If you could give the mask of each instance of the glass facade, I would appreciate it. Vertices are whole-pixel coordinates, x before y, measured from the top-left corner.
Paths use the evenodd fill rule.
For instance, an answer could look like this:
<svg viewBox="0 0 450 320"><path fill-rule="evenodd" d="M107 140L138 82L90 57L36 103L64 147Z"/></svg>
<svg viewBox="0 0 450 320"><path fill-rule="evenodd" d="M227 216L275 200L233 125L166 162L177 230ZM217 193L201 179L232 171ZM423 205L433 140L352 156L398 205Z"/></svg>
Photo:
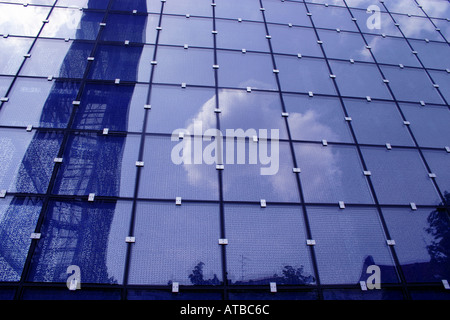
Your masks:
<svg viewBox="0 0 450 320"><path fill-rule="evenodd" d="M450 2L446 0L38 0L4 1L0 5L0 300L70 299L143 300L368 300L450 299Z"/></svg>

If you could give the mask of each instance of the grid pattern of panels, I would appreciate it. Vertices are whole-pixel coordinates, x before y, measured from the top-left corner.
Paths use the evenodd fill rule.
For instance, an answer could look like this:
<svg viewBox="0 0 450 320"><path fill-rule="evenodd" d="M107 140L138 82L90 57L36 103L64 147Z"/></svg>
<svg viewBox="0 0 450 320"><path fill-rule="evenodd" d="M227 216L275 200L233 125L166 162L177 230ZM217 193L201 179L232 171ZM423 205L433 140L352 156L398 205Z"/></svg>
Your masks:
<svg viewBox="0 0 450 320"><path fill-rule="evenodd" d="M450 184L450 0L58 0L0 1L0 299L306 299L450 299L445 283L450 280L449 226ZM377 265L381 271L381 290L363 290L362 282L368 281L367 267ZM239 129L247 139L232 138ZM252 151L259 150L258 158L251 158ZM217 161L223 149L223 162Z"/></svg>

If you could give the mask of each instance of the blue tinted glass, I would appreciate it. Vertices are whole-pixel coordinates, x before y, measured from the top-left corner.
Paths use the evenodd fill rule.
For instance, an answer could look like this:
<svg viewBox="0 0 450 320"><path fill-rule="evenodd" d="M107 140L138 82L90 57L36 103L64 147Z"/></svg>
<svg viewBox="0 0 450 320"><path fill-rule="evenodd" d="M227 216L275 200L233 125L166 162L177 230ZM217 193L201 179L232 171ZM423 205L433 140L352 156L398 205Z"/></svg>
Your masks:
<svg viewBox="0 0 450 320"><path fill-rule="evenodd" d="M297 140L303 140L320 141L324 139L328 141L341 142L352 142L349 128L345 121L345 118L340 101L336 98L314 97L312 98L298 95L286 94L283 96L286 107L286 111L289 113L288 122L292 139Z"/></svg>
<svg viewBox="0 0 450 320"><path fill-rule="evenodd" d="M49 132L26 132L25 130L9 129L0 129L0 167L2 168L0 172L0 190L4 189L10 192L35 193L46 193L54 165L54 159L58 153L62 139L62 134Z"/></svg>
<svg viewBox="0 0 450 320"><path fill-rule="evenodd" d="M144 153L143 159L146 165L142 168L141 178L139 188L139 197L143 198L170 199L175 200L176 196L188 199L217 200L219 196L218 192L218 173L217 175L215 164L207 164L202 158L203 148L211 144L211 142L203 142L201 137L191 137L186 134L185 138L179 141L176 133L175 138L163 137L146 137ZM195 133L195 128L189 127L190 136ZM200 126L199 131L203 132ZM200 155L200 159L196 158Z"/></svg>
<svg viewBox="0 0 450 320"><path fill-rule="evenodd" d="M222 133L226 133L227 128L232 130L241 129L245 131L249 129L254 129L257 131L263 129L268 130L275 129L279 131L279 138L283 139L287 139L287 133L285 125L285 121L281 115L282 110L280 97L278 93L256 92L248 93L242 90L224 90L219 90L219 102L221 110L220 121L220 125Z"/></svg>
<svg viewBox="0 0 450 320"><path fill-rule="evenodd" d="M106 9L108 5L109 1L110 0L77 0L75 5L82 7L82 8L99 9ZM57 5L60 6L64 7L69 6L74 6L74 1L72 0L58 0Z"/></svg>
<svg viewBox="0 0 450 320"><path fill-rule="evenodd" d="M207 49L197 49L193 48L185 49L182 47L164 47L158 47L157 56L157 64L155 68L153 81L159 83L167 83L178 84L185 83L188 85L201 85L214 86L214 74L213 70L214 58L214 51Z"/></svg>
<svg viewBox="0 0 450 320"><path fill-rule="evenodd" d="M385 66L381 67L384 77L390 81L390 85L397 100L410 101L418 102L423 101L433 103L443 103L443 102L433 84L424 70L407 68L402 69L397 67Z"/></svg>
<svg viewBox="0 0 450 320"><path fill-rule="evenodd" d="M221 50L217 52L220 69L218 72L219 81L219 85L226 87L245 88L250 87L258 89L277 89L276 79L273 73L273 63L269 54L249 53L240 53Z"/></svg>
<svg viewBox="0 0 450 320"><path fill-rule="evenodd" d="M11 77L0 77L0 96L3 97L4 97L8 90L12 82L13 78Z"/></svg>
<svg viewBox="0 0 450 320"><path fill-rule="evenodd" d="M312 237L316 242L315 249L320 277L323 284L357 284L361 281L367 281L368 275L366 271L368 266L375 265L380 266L381 276L381 288L384 284L398 282L397 274L394 265L376 209L370 208L349 208L341 209L337 208L319 207L308 207L308 214L311 227Z"/></svg>
<svg viewBox="0 0 450 320"><path fill-rule="evenodd" d="M55 76L71 78L82 78L87 64L87 59L91 52L93 45L88 43L59 40L43 39L38 39L33 47L30 58L28 58L20 74L22 75L47 77L50 76Z"/></svg>
<svg viewBox="0 0 450 320"><path fill-rule="evenodd" d="M431 171L437 175L435 179L441 192L445 194L450 194L450 153L443 151L423 151L426 160L429 166Z"/></svg>
<svg viewBox="0 0 450 320"><path fill-rule="evenodd" d="M162 2L150 0L129 0L125 1L119 0L114 0L112 6L112 10L118 10L132 12L133 10L137 10L139 12L155 12L159 13L161 9L161 4Z"/></svg>
<svg viewBox="0 0 450 320"><path fill-rule="evenodd" d="M266 38L266 32L264 23L246 22L242 22L226 20L216 20L216 28L218 32L217 41L217 48L225 48L241 50L242 49L258 51L269 52L269 46L268 41Z"/></svg>
<svg viewBox="0 0 450 320"><path fill-rule="evenodd" d="M113 85L87 84L83 92L80 105L77 110L73 125L73 127L80 129L97 130L103 130L105 127L112 131L141 131L144 119L144 107L147 97L148 85L138 85L134 86L130 85Z"/></svg>
<svg viewBox="0 0 450 320"><path fill-rule="evenodd" d="M424 16L424 15L423 11L419 8L415 0L390 0L388 1L384 1L388 11L394 13L408 14L413 15Z"/></svg>
<svg viewBox="0 0 450 320"><path fill-rule="evenodd" d="M173 281L183 285L220 285L222 280L222 269L220 255L220 247L218 243L220 229L219 224L219 204L194 204L184 203L180 206L176 206L175 203L165 203L157 202L151 203L139 202L136 209L136 221L134 234L136 238L136 242L133 246L131 254L129 284L136 284L168 285Z"/></svg>
<svg viewBox="0 0 450 320"><path fill-rule="evenodd" d="M72 110L72 103L76 98L79 87L79 83L58 81L52 82L40 79L23 78L19 78L10 93L8 103L4 104L0 113L0 124L12 126L21 126L26 127L31 124L34 127L65 128L69 120Z"/></svg>
<svg viewBox="0 0 450 320"><path fill-rule="evenodd" d="M405 115L405 118L411 123L410 127L417 141L420 146L433 147L442 148L446 146L450 146L450 126L448 125L450 122L450 110L444 106L429 106L423 107L417 104L400 104L401 108Z"/></svg>
<svg viewBox="0 0 450 320"><path fill-rule="evenodd" d="M129 289L127 299L130 300L221 300L223 295L219 292L212 292L208 290L207 292L191 292L181 291L176 294L168 291L144 290L139 290Z"/></svg>
<svg viewBox="0 0 450 320"><path fill-rule="evenodd" d="M118 284L122 283L126 252L126 244L124 240L128 233L132 202L121 201L88 203L76 201L72 202L55 202L51 201L48 207L43 225L41 229L42 237L34 253L29 276L29 280L36 282L66 282L70 274L67 270L69 266L76 266L80 267L81 287L86 283L101 283Z"/></svg>
<svg viewBox="0 0 450 320"><path fill-rule="evenodd" d="M352 59L362 61L366 61L373 62L373 60L369 50L365 49L365 43L360 35L356 33L342 32L323 30L318 30L319 37L323 41L323 45L326 54L328 58L345 59L347 60Z"/></svg>
<svg viewBox="0 0 450 320"><path fill-rule="evenodd" d="M240 18L246 20L263 21L263 16L260 10L260 4L258 0L249 0L245 1L237 0L218 0L214 2L218 5L216 5L216 17L221 18L229 18L236 19Z"/></svg>
<svg viewBox="0 0 450 320"><path fill-rule="evenodd" d="M150 79L151 62L153 55L154 47L149 45L141 46L130 46L99 45L89 76L92 79L113 80L118 79L126 81L139 81L148 82Z"/></svg>
<svg viewBox="0 0 450 320"><path fill-rule="evenodd" d="M42 21L46 19L50 9L49 7L16 5L4 4L0 4L0 33L4 34L26 36L37 36L38 33L43 24Z"/></svg>
<svg viewBox="0 0 450 320"><path fill-rule="evenodd" d="M121 291L112 289L97 289L69 291L67 288L26 288L23 292L22 298L25 300L89 300L121 300Z"/></svg>
<svg viewBox="0 0 450 320"><path fill-rule="evenodd" d="M308 4L308 8L311 14L312 12L312 17L315 27L319 28L338 29L352 31L358 31L357 27L351 18L352 18L347 8L318 5Z"/></svg>
<svg viewBox="0 0 450 320"><path fill-rule="evenodd" d="M377 68L374 64L355 63L335 61L330 61L331 68L336 76L336 80L342 95L354 97L365 97L389 99L392 98L386 86L383 82L382 76Z"/></svg>
<svg viewBox="0 0 450 320"><path fill-rule="evenodd" d="M387 289L362 291L363 290L345 289L327 289L323 291L324 299L327 300L403 300L403 296L401 290L391 290Z"/></svg>
<svg viewBox="0 0 450 320"><path fill-rule="evenodd" d="M307 26L312 26L309 18L306 14L306 9L303 3L293 2L281 2L277 0L263 0L262 3L265 10L264 12L267 22L289 24L290 23L294 25Z"/></svg>
<svg viewBox="0 0 450 320"><path fill-rule="evenodd" d="M427 290L421 289L423 290L409 290L412 299L415 300L450 300L450 293L447 291L445 292L443 291Z"/></svg>
<svg viewBox="0 0 450 320"><path fill-rule="evenodd" d="M173 0L165 2L164 7L164 13L169 14L180 14L184 15L187 14L201 16L207 16L212 17L212 9L210 0ZM229 0L226 1L229 2Z"/></svg>
<svg viewBox="0 0 450 320"><path fill-rule="evenodd" d="M429 71L430 75L433 79L434 82L439 85L440 91L447 103L450 101L450 72L444 71Z"/></svg>
<svg viewBox="0 0 450 320"><path fill-rule="evenodd" d="M103 18L104 13L90 12L84 12L77 9L67 8L54 8L51 15L48 23L46 23L40 35L42 37L80 39L95 40L100 27L100 23Z"/></svg>
<svg viewBox="0 0 450 320"><path fill-rule="evenodd" d="M317 36L312 28L291 27L287 26L274 24L268 26L270 34L272 37L271 42L274 53L299 54L306 56L312 56L323 57L323 55L320 46L317 42Z"/></svg>
<svg viewBox="0 0 450 320"><path fill-rule="evenodd" d="M431 19L436 27L440 29L440 33L444 36L447 41L449 41L450 37L450 21L441 19Z"/></svg>
<svg viewBox="0 0 450 320"><path fill-rule="evenodd" d="M9 38L0 38L0 73L6 75L15 75L17 72L24 59L24 55L27 53L31 46L33 39L21 38L7 37Z"/></svg>
<svg viewBox="0 0 450 320"><path fill-rule="evenodd" d="M391 36L396 36L401 37L402 33L400 32L389 14L385 12L380 12L379 19L379 28L367 22L373 20L368 20L369 18L374 17L374 12L367 12L368 5L363 9L351 9L353 16L357 19L357 23L360 30L364 33L378 34L381 35L383 34ZM371 1L370 5L374 4L372 0ZM380 8L384 8L381 5Z"/></svg>
<svg viewBox="0 0 450 320"><path fill-rule="evenodd" d="M0 300L13 300L16 290L14 288L10 288L4 287L0 292Z"/></svg>
<svg viewBox="0 0 450 320"><path fill-rule="evenodd" d="M375 3L371 0L347 0L345 1L349 7L360 8L366 10L369 6L374 4ZM379 6L381 11L386 11L383 6ZM324 0L320 0L316 2L327 2ZM315 2L317 1L313 1L311 2ZM336 0L332 1L335 2ZM339 0L338 0L336 1L341 1Z"/></svg>
<svg viewBox="0 0 450 320"><path fill-rule="evenodd" d="M444 18L444 19L449 17L450 15L450 7L449 3L445 1L433 0L417 0L417 3L421 5L427 14L428 15L432 17Z"/></svg>
<svg viewBox="0 0 450 320"><path fill-rule="evenodd" d="M383 210L384 217L390 232L392 239L395 239L396 247L396 252L400 262L407 282L439 282L443 279L447 279L450 275L450 261L448 256L449 248L447 243L450 229L450 222L447 214L444 210L440 211L437 209L420 209L413 211L409 209L400 209L390 208Z"/></svg>
<svg viewBox="0 0 450 320"><path fill-rule="evenodd" d="M300 58L294 57L280 56L276 55L275 58L277 66L280 72L279 75L282 91L301 92L308 92L330 94L335 94L335 88L329 75L329 72L325 61L321 59Z"/></svg>
<svg viewBox="0 0 450 320"><path fill-rule="evenodd" d="M0 256L0 266L2 271L0 274L0 281L19 281L20 279L31 242L30 237L31 233L35 231L36 223L42 207L42 200L35 198L21 198L8 196L0 201L0 243L1 247Z"/></svg>
<svg viewBox="0 0 450 320"><path fill-rule="evenodd" d="M412 47L418 52L418 56L426 68L432 68L445 70L450 68L450 49L447 43L443 43L433 42L429 42L414 40L410 40Z"/></svg>
<svg viewBox="0 0 450 320"><path fill-rule="evenodd" d="M435 31L435 27L429 19L425 17L419 17L411 16L411 17L404 15L392 14L393 18L399 25L400 30L402 31L405 37L411 38L424 39L426 38L432 40L441 41L445 41L436 29Z"/></svg>
<svg viewBox="0 0 450 320"><path fill-rule="evenodd" d="M365 100L345 99L344 102L349 115L352 119L351 123L359 143L375 144L379 144L383 145L389 143L392 145L407 145L412 146L414 143L406 127L396 106L393 102L377 101L373 101L369 102Z"/></svg>
<svg viewBox="0 0 450 320"><path fill-rule="evenodd" d="M123 42L128 39L130 42L145 43L154 43L156 39L157 28L159 20L159 15L150 14L145 16L141 15L127 14L109 14L106 22L106 26L102 34L102 40L111 41L118 41Z"/></svg>
<svg viewBox="0 0 450 320"><path fill-rule="evenodd" d="M163 16L161 24L162 28L159 39L159 44L183 45L187 44L190 46L213 47L213 36L212 32L213 26L213 20L211 19L177 16Z"/></svg>
<svg viewBox="0 0 450 320"><path fill-rule="evenodd" d="M352 146L338 146L332 145L324 146L317 144L295 144L295 152L298 166L301 170L300 176L306 202L335 203L342 201L349 203L373 203L368 184L363 174L363 169L360 162L356 148Z"/></svg>
<svg viewBox="0 0 450 320"><path fill-rule="evenodd" d="M93 133L77 133L70 136L59 172L58 173L53 191L58 194L75 195L87 195L91 193L101 196L132 196L134 191L134 182L136 169L135 164L137 156L137 147L139 144L139 137L131 135L126 136L100 135Z"/></svg>
<svg viewBox="0 0 450 320"><path fill-rule="evenodd" d="M299 194L295 175L292 170L293 166L289 145L287 142L269 141L261 139L257 143L252 140L252 135L245 142L241 134L239 138L231 139L232 135L228 134L229 139L225 142L225 152L224 153L225 169L223 173L223 191L225 200L240 201L259 201L263 198L269 202L299 202ZM272 133L268 131L268 137L273 137Z"/></svg>
<svg viewBox="0 0 450 320"><path fill-rule="evenodd" d="M261 208L257 205L231 205L225 205L225 226L229 243L227 247L227 263L228 279L232 284L241 285L264 285L274 281L278 284L307 285L316 283L308 248L305 244L306 238L301 206L284 206L270 205L266 208Z"/></svg>
<svg viewBox="0 0 450 320"><path fill-rule="evenodd" d="M151 110L148 115L146 131L154 133L166 133L170 134L177 129L184 129L191 130L194 135L193 126L196 121L201 121L204 130L216 127L216 120L214 115L215 103L215 89L190 87L185 88L170 86L165 86L153 85L151 93ZM177 117L172 116L177 113Z"/></svg>
<svg viewBox="0 0 450 320"><path fill-rule="evenodd" d="M368 168L371 172L371 177L378 199L381 204L397 204L408 205L411 203L431 205L435 205L439 203L439 197L435 189L431 180L428 176L427 171L417 151L415 150L393 150L363 147L362 152Z"/></svg>
<svg viewBox="0 0 450 320"><path fill-rule="evenodd" d="M275 294L266 292L254 291L244 291L238 290L240 291L233 291L229 292L229 299L232 300L293 300L316 300L318 299L316 291L294 292L278 292ZM265 312L269 312L269 307L267 307ZM261 308L264 310L264 307Z"/></svg>
<svg viewBox="0 0 450 320"><path fill-rule="evenodd" d="M45 5L53 5L55 1L56 0L29 0L25 3L30 4ZM14 3L18 3L23 4L24 2L21 0L9 0L3 2ZM65 0L61 0L63 1Z"/></svg>

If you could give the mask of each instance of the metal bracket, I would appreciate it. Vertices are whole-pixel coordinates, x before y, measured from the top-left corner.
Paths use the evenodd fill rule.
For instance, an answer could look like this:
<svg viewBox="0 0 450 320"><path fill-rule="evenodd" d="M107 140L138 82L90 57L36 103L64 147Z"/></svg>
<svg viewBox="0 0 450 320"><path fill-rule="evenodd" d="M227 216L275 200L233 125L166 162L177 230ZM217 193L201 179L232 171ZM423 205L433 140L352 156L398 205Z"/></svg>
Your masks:
<svg viewBox="0 0 450 320"><path fill-rule="evenodd" d="M277 291L277 286L276 282L270 282L270 292L272 293L276 293Z"/></svg>
<svg viewBox="0 0 450 320"><path fill-rule="evenodd" d="M5 198L7 193L7 190L0 190L0 198Z"/></svg>
<svg viewBox="0 0 450 320"><path fill-rule="evenodd" d="M177 282L172 282L172 293L178 293L179 291L179 283Z"/></svg>
<svg viewBox="0 0 450 320"><path fill-rule="evenodd" d="M89 202L93 202L95 199L95 193L90 193L88 196L88 200Z"/></svg>
<svg viewBox="0 0 450 320"><path fill-rule="evenodd" d="M345 209L345 205L344 201L339 201L339 208L341 209Z"/></svg>
<svg viewBox="0 0 450 320"><path fill-rule="evenodd" d="M266 205L266 200L265 199L261 199L260 202L261 208L265 208L267 204Z"/></svg>
<svg viewBox="0 0 450 320"><path fill-rule="evenodd" d="M388 239L390 240L386 240L387 244L387 245L392 246L396 244L395 241L396 240Z"/></svg>
<svg viewBox="0 0 450 320"><path fill-rule="evenodd" d="M300 173L301 171L301 169L299 168L293 168L293 172L296 173Z"/></svg>
<svg viewBox="0 0 450 320"><path fill-rule="evenodd" d="M221 245L228 245L228 239L226 239L222 238L218 240L218 244Z"/></svg>
<svg viewBox="0 0 450 320"><path fill-rule="evenodd" d="M176 197L176 202L175 200L176 205L181 205L182 199L181 197Z"/></svg>
<svg viewBox="0 0 450 320"><path fill-rule="evenodd" d="M413 210L417 210L417 207L415 203L411 202L410 205L411 209Z"/></svg>
<svg viewBox="0 0 450 320"><path fill-rule="evenodd" d="M133 236L127 236L125 239L126 243L135 243L135 237Z"/></svg>
<svg viewBox="0 0 450 320"><path fill-rule="evenodd" d="M57 163L62 163L63 162L63 158L54 158L54 162Z"/></svg>
<svg viewBox="0 0 450 320"><path fill-rule="evenodd" d="M41 233L31 233L30 238L30 239L34 239L37 240L41 238Z"/></svg>
<svg viewBox="0 0 450 320"><path fill-rule="evenodd" d="M316 244L315 240L311 239L307 239L306 242L306 243L308 246L312 246L316 245Z"/></svg>
<svg viewBox="0 0 450 320"><path fill-rule="evenodd" d="M144 161L136 161L136 166L139 167L143 167L144 165Z"/></svg>
<svg viewBox="0 0 450 320"><path fill-rule="evenodd" d="M360 281L360 286L362 291L367 291L367 285L365 281Z"/></svg>

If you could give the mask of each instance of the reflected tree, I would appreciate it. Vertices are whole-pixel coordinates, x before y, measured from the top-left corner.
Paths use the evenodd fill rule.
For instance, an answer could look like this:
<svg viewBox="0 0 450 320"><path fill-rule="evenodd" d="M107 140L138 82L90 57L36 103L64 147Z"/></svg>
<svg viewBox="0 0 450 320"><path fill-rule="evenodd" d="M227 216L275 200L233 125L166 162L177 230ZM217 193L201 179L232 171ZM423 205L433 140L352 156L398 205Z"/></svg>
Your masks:
<svg viewBox="0 0 450 320"><path fill-rule="evenodd" d="M203 262L199 262L195 267L191 274L190 273L189 278L190 280L193 285L219 285L220 283L219 279L218 279L216 274L215 273L213 279L204 280L203 269L204 264Z"/></svg>

